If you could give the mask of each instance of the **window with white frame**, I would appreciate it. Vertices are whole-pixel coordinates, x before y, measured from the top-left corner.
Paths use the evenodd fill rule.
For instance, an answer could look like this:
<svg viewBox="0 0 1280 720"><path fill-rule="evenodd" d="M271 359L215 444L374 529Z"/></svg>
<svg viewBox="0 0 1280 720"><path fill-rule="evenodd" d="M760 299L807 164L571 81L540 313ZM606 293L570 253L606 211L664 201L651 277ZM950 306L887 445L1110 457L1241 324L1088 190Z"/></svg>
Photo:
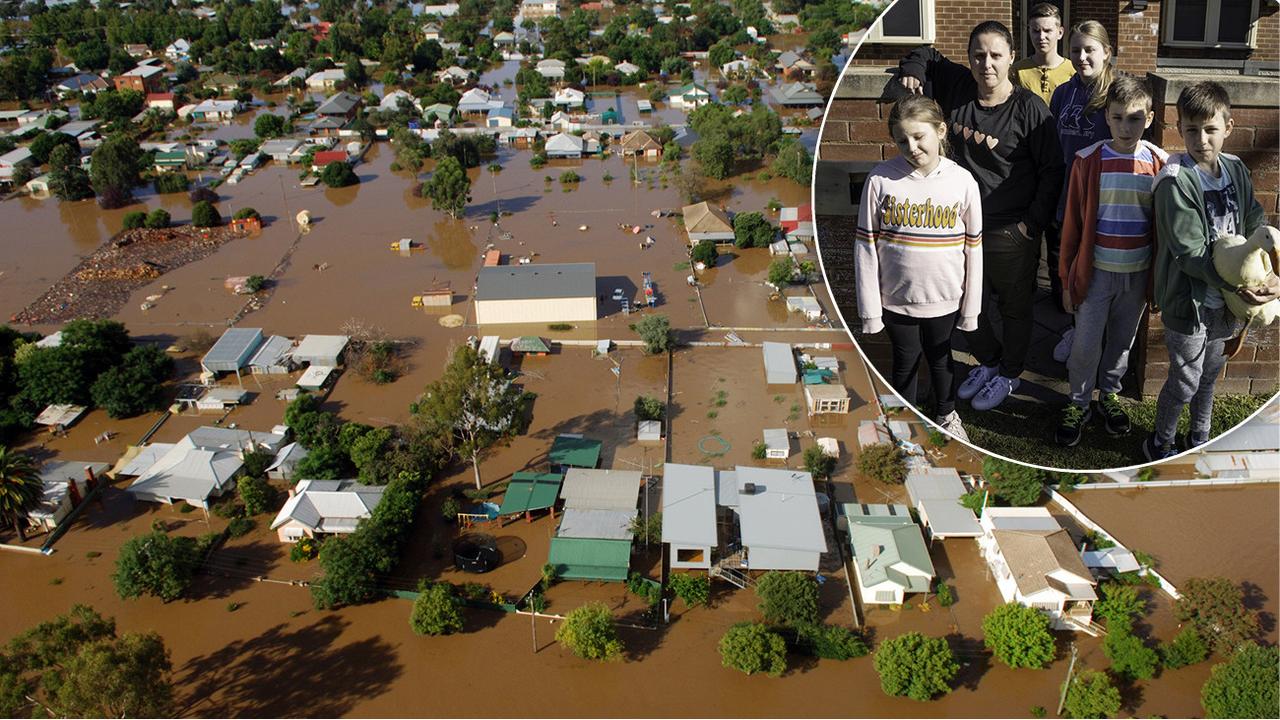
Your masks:
<svg viewBox="0 0 1280 720"><path fill-rule="evenodd" d="M927 44L935 41L935 0L900 0L877 21L868 32L864 41L889 44Z"/></svg>
<svg viewBox="0 0 1280 720"><path fill-rule="evenodd" d="M1252 48L1255 44L1259 0L1168 0L1164 5L1163 40L1166 45L1176 47Z"/></svg>

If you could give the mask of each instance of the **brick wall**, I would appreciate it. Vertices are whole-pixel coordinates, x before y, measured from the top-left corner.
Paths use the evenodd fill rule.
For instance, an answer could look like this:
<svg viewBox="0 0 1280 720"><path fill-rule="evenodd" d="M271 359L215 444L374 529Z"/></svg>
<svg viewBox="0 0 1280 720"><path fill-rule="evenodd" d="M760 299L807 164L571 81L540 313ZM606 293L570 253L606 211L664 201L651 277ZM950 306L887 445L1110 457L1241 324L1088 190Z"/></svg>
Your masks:
<svg viewBox="0 0 1280 720"><path fill-rule="evenodd" d="M957 62L965 63L969 31L981 21L996 20L1011 26L1012 18L1012 8L1008 0L974 0L970 2L959 2L955 0L935 0L935 42L931 44L945 55ZM875 65L894 64L914 46L908 44L865 43L851 62L855 65Z"/></svg>

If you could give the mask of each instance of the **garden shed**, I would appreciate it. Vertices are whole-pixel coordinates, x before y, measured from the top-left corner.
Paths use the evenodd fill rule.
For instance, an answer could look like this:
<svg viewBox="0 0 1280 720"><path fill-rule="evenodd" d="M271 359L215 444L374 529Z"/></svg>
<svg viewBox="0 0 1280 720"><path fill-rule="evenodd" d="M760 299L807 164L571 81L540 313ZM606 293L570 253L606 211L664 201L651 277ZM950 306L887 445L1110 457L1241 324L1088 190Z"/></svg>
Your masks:
<svg viewBox="0 0 1280 720"><path fill-rule="evenodd" d="M850 395L846 387L840 384L807 384L803 386L809 415L826 414L848 414L850 407Z"/></svg>
<svg viewBox="0 0 1280 720"><path fill-rule="evenodd" d="M788 433L785 428L763 429L763 439L766 449L766 458L771 459L785 460L790 456L791 452L790 441Z"/></svg>
<svg viewBox="0 0 1280 720"><path fill-rule="evenodd" d="M637 442L661 442L662 436L662 422L659 420L642 420L638 422L637 435Z"/></svg>

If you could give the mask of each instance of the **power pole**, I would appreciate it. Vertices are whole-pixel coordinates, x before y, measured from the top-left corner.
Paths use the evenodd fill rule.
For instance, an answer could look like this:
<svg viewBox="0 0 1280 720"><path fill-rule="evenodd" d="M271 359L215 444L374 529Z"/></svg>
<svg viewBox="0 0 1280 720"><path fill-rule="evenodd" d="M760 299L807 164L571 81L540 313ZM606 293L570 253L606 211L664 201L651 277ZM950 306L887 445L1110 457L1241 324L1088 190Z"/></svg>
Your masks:
<svg viewBox="0 0 1280 720"><path fill-rule="evenodd" d="M1066 681L1064 682L1056 715L1061 716L1067 693L1069 689L1074 667L1078 654L1078 650L1074 642L1071 643L1071 656Z"/></svg>

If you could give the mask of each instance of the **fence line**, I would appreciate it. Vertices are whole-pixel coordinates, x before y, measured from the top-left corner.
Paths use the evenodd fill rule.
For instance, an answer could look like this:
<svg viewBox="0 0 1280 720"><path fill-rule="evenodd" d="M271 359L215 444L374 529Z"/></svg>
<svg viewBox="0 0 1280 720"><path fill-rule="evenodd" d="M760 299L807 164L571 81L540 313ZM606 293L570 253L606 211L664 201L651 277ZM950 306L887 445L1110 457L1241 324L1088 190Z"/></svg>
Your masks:
<svg viewBox="0 0 1280 720"><path fill-rule="evenodd" d="M1280 478L1202 478L1198 479L1183 479L1123 482L1088 483L1077 485L1075 490L1155 488L1160 487L1203 487L1274 483L1280 483Z"/></svg>
<svg viewBox="0 0 1280 720"><path fill-rule="evenodd" d="M1119 548L1129 550L1125 545L1090 518L1054 488L1049 488L1049 493L1052 500L1065 510L1081 524L1113 542ZM1141 573L1155 578L1162 589L1175 600L1180 599L1180 592L1173 584L1152 568L1144 568Z"/></svg>

